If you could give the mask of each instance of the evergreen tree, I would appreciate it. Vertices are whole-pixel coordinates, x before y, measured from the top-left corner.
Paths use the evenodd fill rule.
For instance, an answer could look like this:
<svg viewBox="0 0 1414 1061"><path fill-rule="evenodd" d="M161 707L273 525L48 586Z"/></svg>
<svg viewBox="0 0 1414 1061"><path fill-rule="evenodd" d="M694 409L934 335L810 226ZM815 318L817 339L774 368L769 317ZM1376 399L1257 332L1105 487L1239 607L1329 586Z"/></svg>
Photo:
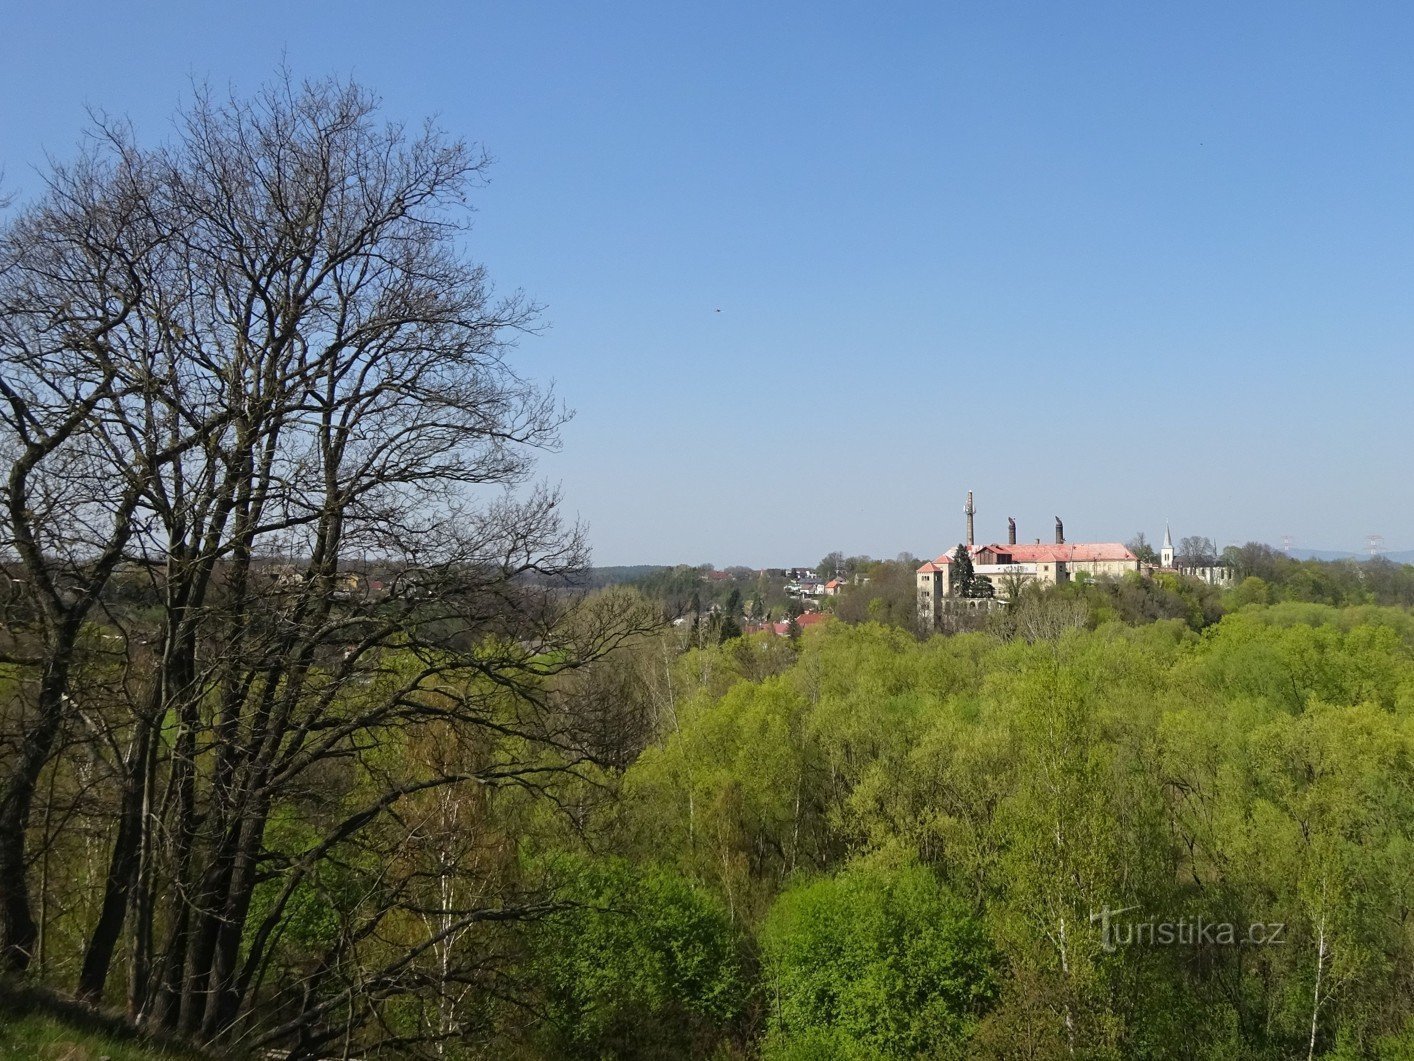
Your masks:
<svg viewBox="0 0 1414 1061"><path fill-rule="evenodd" d="M722 616L719 626L718 639L719 644L741 637L743 632L740 624L735 614L728 612Z"/></svg>
<svg viewBox="0 0 1414 1061"><path fill-rule="evenodd" d="M974 579L974 569L966 545L960 544L956 548L951 558L950 587L952 596L965 597L969 596L968 590Z"/></svg>
<svg viewBox="0 0 1414 1061"><path fill-rule="evenodd" d="M950 579L952 596L966 598L991 598L995 592L993 584L985 577L977 576L966 546L959 543L952 557L952 569Z"/></svg>

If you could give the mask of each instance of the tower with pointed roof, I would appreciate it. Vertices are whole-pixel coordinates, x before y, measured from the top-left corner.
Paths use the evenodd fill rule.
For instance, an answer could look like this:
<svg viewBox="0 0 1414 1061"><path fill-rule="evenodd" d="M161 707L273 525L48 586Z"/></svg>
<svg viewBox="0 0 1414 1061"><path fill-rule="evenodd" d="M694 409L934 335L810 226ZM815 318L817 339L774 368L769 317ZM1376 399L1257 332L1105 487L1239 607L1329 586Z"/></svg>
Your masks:
<svg viewBox="0 0 1414 1061"><path fill-rule="evenodd" d="M1172 568L1174 565L1174 549L1170 529L1166 521L1165 532L1160 553L1161 566L1165 568Z"/></svg>

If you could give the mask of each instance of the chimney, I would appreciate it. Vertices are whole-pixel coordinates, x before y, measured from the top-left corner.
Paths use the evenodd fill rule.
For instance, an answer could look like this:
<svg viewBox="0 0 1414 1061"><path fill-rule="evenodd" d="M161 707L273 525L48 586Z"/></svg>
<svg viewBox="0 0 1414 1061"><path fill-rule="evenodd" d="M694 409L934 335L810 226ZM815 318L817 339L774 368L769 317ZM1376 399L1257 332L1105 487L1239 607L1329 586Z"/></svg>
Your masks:
<svg viewBox="0 0 1414 1061"><path fill-rule="evenodd" d="M970 549L974 544L974 514L973 493L969 489L965 508L966 522L966 544Z"/></svg>
<svg viewBox="0 0 1414 1061"><path fill-rule="evenodd" d="M1055 516L1055 544L1065 544L1063 524L1059 516Z"/></svg>
<svg viewBox="0 0 1414 1061"><path fill-rule="evenodd" d="M1016 545L1016 520L1012 517L1008 517L1008 544L1012 545Z"/></svg>

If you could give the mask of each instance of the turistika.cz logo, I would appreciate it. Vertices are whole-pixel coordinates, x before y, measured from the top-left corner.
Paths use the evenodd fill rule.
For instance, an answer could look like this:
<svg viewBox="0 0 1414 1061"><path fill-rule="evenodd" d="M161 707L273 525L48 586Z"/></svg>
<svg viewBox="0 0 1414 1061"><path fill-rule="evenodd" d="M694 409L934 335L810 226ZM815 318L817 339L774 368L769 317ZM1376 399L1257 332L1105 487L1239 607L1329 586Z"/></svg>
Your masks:
<svg viewBox="0 0 1414 1061"><path fill-rule="evenodd" d="M1104 908L1090 915L1090 922L1101 926L1101 944L1104 951L1113 952L1122 946L1248 946L1281 945L1285 943L1286 924L1277 922L1256 922L1243 926L1230 922L1181 917L1176 920L1165 920L1153 915L1140 919L1122 917L1140 908L1133 906L1119 909Z"/></svg>

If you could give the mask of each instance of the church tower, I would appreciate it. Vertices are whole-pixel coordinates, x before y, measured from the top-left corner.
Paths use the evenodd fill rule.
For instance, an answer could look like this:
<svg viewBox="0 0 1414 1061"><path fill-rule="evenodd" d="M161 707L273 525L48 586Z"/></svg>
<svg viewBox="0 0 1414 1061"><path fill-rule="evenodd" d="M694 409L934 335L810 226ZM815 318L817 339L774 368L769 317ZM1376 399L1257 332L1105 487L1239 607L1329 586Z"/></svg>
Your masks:
<svg viewBox="0 0 1414 1061"><path fill-rule="evenodd" d="M1166 523L1164 536L1160 553L1161 566L1165 568L1172 568L1174 565L1174 549L1170 530L1168 524Z"/></svg>

